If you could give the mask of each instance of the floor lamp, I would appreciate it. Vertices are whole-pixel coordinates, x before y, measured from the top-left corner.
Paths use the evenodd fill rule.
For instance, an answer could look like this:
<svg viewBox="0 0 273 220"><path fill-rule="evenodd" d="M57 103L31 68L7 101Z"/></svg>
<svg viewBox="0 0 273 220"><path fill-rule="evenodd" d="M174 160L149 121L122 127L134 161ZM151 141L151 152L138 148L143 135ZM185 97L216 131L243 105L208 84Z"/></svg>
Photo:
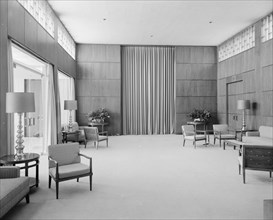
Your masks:
<svg viewBox="0 0 273 220"><path fill-rule="evenodd" d="M75 100L64 100L64 108L65 110L69 110L70 112L69 120L68 131L71 132L72 130L72 110L77 110L77 101Z"/></svg>
<svg viewBox="0 0 273 220"><path fill-rule="evenodd" d="M245 116L245 110L250 109L250 100L238 100L237 103L237 108L238 110L242 110L243 112L243 116L242 129L240 130L245 131L246 131L246 127Z"/></svg>
<svg viewBox="0 0 273 220"><path fill-rule="evenodd" d="M23 148L24 150L23 139L24 135L23 132L23 128L24 126L22 122L23 113L30 112L35 112L35 108L34 93L14 92L8 92L10 93L6 93L6 113L17 113L19 117L19 120L17 128L18 128L17 133L17 137L15 149L16 149L15 159L19 160L24 158Z"/></svg>

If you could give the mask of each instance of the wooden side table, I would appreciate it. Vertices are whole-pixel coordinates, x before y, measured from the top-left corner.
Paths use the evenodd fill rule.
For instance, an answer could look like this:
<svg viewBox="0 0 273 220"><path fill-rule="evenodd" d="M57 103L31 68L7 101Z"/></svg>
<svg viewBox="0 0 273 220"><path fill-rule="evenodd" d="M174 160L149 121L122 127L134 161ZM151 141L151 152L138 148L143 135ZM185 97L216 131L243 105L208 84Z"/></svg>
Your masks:
<svg viewBox="0 0 273 220"><path fill-rule="evenodd" d="M67 143L68 139L67 137L70 135L75 135L76 136L77 135L79 131L77 130L75 131L62 131L62 137L63 135L62 139L62 143ZM78 141L77 139L76 141Z"/></svg>
<svg viewBox="0 0 273 220"><path fill-rule="evenodd" d="M21 160L15 159L15 155L6 155L0 158L0 165L12 165L14 166L20 164L24 164L24 166L20 166L19 165L20 169L25 169L25 176L28 176L28 169L32 167L36 167L36 174L35 178L30 177L30 187L36 186L37 188L39 184L39 161L40 155L36 153L25 153L24 158L20 159ZM35 163L30 163L33 162Z"/></svg>

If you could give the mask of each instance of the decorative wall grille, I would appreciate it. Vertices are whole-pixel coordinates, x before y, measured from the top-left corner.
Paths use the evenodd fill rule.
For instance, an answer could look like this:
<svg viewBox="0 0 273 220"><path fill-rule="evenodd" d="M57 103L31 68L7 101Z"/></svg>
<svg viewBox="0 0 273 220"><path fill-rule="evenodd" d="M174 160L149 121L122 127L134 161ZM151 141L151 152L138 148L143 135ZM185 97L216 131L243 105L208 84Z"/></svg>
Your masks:
<svg viewBox="0 0 273 220"><path fill-rule="evenodd" d="M43 0L17 0L35 19L54 39L54 29L55 25L54 18L54 13L47 1Z"/></svg>
<svg viewBox="0 0 273 220"><path fill-rule="evenodd" d="M272 19L273 15L271 12L271 14L262 19L261 35L261 39L263 43L264 42L268 40L272 39L272 34L273 24Z"/></svg>
<svg viewBox="0 0 273 220"><path fill-rule="evenodd" d="M239 33L219 46L218 54L218 58L219 62L229 58L240 53L249 49L255 46L255 29L254 25L252 25Z"/></svg>
<svg viewBox="0 0 273 220"><path fill-rule="evenodd" d="M61 24L59 25L58 26L58 42L66 51L73 59L75 59L76 49L76 45L73 39L69 34L62 24Z"/></svg>

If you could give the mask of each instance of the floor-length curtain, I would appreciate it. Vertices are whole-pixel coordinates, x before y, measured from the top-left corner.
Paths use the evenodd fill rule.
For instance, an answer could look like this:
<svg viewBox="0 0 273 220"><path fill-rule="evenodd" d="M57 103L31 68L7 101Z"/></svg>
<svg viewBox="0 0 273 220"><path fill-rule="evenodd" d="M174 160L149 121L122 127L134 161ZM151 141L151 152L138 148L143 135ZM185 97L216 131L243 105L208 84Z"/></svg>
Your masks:
<svg viewBox="0 0 273 220"><path fill-rule="evenodd" d="M124 46L122 49L122 92L123 130L123 134L169 134L174 132L175 116L175 51L174 47L152 47L130 46Z"/></svg>
<svg viewBox="0 0 273 220"><path fill-rule="evenodd" d="M69 123L69 119L70 113L68 110L64 110L64 100L75 100L75 82L74 78L68 76L60 72L58 72L58 79L60 99L61 117L61 123L62 125L66 125ZM75 111L72 111L72 121L75 121L76 115Z"/></svg>
<svg viewBox="0 0 273 220"><path fill-rule="evenodd" d="M56 113L57 115L56 108L55 92L54 85L53 72L53 68L51 64L46 64L44 72L44 76L45 75L42 80L42 86L44 87L42 90L44 93L42 97L45 99L43 109L44 110L43 114L44 118L43 117L44 124L43 122L44 127L43 148L42 153L47 153L47 147L52 144L56 144L57 142L57 120Z"/></svg>
<svg viewBox="0 0 273 220"><path fill-rule="evenodd" d="M10 40L8 40L7 48L8 60L8 92L14 92L14 77L13 68L14 62L13 64L12 47L12 41ZM8 144L7 153L9 154L13 154L14 152L14 114L7 114L8 119L7 124L8 122L7 130L8 128Z"/></svg>

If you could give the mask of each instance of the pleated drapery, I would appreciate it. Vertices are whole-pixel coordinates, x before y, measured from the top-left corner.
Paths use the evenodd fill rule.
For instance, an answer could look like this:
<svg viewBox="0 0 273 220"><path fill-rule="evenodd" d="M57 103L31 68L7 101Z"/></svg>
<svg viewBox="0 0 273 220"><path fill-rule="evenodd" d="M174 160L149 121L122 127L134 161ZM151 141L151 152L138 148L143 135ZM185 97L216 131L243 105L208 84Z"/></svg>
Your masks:
<svg viewBox="0 0 273 220"><path fill-rule="evenodd" d="M14 73L13 71L14 65L12 51L12 42L9 38L7 46L8 60L8 92L14 92ZM12 114L7 114L8 120L7 119L8 139L8 144L7 153L10 154L14 154L14 115Z"/></svg>
<svg viewBox="0 0 273 220"><path fill-rule="evenodd" d="M175 51L174 47L160 47L122 46L122 97L123 125L123 134L169 134L174 132L175 116L175 102L176 98L175 91Z"/></svg>

